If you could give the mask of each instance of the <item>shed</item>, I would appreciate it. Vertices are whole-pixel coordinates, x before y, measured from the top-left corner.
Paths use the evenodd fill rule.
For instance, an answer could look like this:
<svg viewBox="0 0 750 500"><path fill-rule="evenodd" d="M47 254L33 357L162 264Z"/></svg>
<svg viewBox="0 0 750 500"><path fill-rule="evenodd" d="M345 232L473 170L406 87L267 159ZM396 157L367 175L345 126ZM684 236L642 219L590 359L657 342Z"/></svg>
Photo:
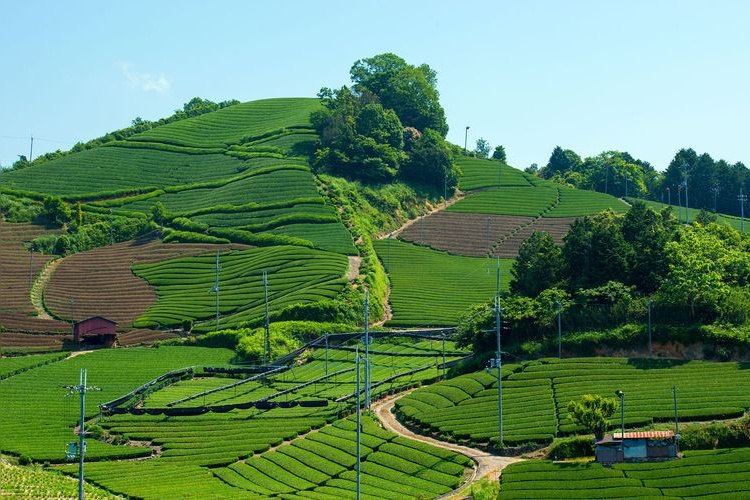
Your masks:
<svg viewBox="0 0 750 500"><path fill-rule="evenodd" d="M80 343L84 342L88 343L99 344L107 346L113 346L117 339L116 327L117 323L101 316L94 316L74 323L74 341Z"/></svg>
<svg viewBox="0 0 750 500"><path fill-rule="evenodd" d="M602 463L611 463L627 461L643 461L672 459L677 457L677 449L674 431L639 431L623 433L617 432L596 443L595 451L596 461Z"/></svg>

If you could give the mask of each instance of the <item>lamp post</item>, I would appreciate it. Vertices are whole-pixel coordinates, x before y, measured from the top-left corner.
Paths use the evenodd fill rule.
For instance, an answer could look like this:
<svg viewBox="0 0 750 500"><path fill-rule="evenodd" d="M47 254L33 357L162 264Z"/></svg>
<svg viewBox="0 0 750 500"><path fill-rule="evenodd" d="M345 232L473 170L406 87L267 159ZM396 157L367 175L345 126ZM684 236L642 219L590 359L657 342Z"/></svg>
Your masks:
<svg viewBox="0 0 750 500"><path fill-rule="evenodd" d="M624 393L621 389L614 392L620 399L621 417L621 451L624 459Z"/></svg>
<svg viewBox="0 0 750 500"><path fill-rule="evenodd" d="M470 127L471 126L466 126L465 131L465 139L464 152L466 155L467 149L467 147L468 131Z"/></svg>

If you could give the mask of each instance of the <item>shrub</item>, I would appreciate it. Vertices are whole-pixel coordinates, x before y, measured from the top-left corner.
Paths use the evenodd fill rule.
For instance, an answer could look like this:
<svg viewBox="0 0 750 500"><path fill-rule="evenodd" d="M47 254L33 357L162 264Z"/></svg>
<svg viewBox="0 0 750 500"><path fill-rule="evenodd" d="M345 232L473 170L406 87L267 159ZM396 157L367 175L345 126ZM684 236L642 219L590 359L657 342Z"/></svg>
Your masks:
<svg viewBox="0 0 750 500"><path fill-rule="evenodd" d="M574 437L555 440L547 453L547 459L567 459L590 456L594 456L594 447L593 449L594 440L590 437L576 436Z"/></svg>

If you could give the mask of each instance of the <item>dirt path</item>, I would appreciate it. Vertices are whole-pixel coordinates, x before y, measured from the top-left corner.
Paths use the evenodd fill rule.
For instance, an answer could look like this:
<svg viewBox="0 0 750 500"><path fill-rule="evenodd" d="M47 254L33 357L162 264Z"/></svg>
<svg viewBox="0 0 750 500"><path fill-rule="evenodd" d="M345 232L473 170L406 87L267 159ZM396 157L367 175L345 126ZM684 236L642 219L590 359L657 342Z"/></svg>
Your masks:
<svg viewBox="0 0 750 500"><path fill-rule="evenodd" d="M54 318L48 314L43 305L43 293L55 270L62 262L62 258L57 258L48 262L34 282L30 292L30 296L32 304L36 311L38 319L53 320Z"/></svg>
<svg viewBox="0 0 750 500"><path fill-rule="evenodd" d="M459 490L463 490L471 484L483 478L495 481L500 477L502 469L511 464L523 460L516 457L509 457L497 456L481 450L442 441L429 437L416 434L405 427L397 420L391 411L397 399L406 395L412 391L409 391L385 398L374 403L372 409L386 429L404 437L429 444L465 455L474 460L477 465L470 479L457 490L439 498L453 498Z"/></svg>
<svg viewBox="0 0 750 500"><path fill-rule="evenodd" d="M348 256L348 262L347 279L350 281L354 281L358 277L360 269L362 257L360 256Z"/></svg>

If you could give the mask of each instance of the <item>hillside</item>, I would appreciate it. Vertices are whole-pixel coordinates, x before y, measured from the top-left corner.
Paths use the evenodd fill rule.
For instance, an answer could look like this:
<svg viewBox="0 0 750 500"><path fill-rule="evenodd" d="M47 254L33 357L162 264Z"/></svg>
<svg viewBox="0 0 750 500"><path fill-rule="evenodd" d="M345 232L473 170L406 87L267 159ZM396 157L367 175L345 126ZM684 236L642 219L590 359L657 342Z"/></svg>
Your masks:
<svg viewBox="0 0 750 500"><path fill-rule="evenodd" d="M49 245L71 254L57 261L42 281L39 292L47 314L67 322L98 314L114 319L123 330L144 325L174 328L189 319L199 329L213 325L214 297L206 294L216 279L215 253L220 252L219 285L223 298L219 303L222 319L227 325L252 324L263 314L257 307L250 313L232 297L236 288L263 298L262 284L257 277L266 270L272 293L271 314L278 317L282 310L333 299L345 288L348 256L359 254L337 212L318 191L306 156L317 137L310 125L310 113L320 107L318 99L290 98L247 102L175 122L38 165L0 174L0 191L37 199L56 195L73 208L75 228L63 237L40 229L30 237L14 224L2 223L15 260L0 265L3 271L18 277L19 283L3 281L18 299L7 307L29 319L14 322L12 314L0 314L0 325L17 330L52 330L53 322L33 319L40 311L30 303L28 279L39 279L41 267L50 257L39 257L27 274L17 273L28 254L19 252L23 245ZM175 303L160 294L188 268L204 276L188 296ZM272 251L253 265L253 252L229 258L227 252L249 246L297 248L293 253ZM162 263L167 273L157 280L135 273L135 265ZM315 277L299 271L289 274L302 260ZM146 227L150 217L160 226ZM31 241L38 235L48 235L46 240ZM152 312L158 299L160 313ZM331 262L331 253L340 255Z"/></svg>

